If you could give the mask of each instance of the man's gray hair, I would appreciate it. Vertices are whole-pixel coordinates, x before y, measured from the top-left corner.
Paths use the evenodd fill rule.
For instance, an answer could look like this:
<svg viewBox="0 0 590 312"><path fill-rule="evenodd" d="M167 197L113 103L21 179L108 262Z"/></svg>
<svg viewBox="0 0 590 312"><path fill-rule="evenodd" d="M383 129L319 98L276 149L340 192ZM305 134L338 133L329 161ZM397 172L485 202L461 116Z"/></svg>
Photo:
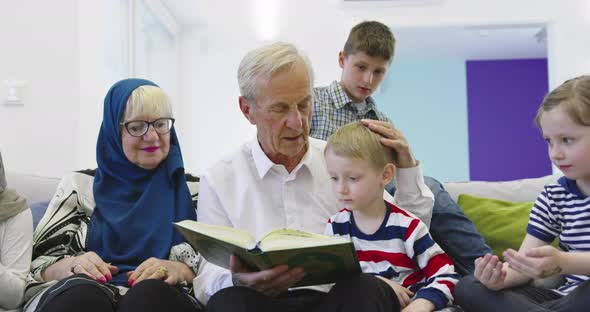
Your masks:
<svg viewBox="0 0 590 312"><path fill-rule="evenodd" d="M269 80L274 73L283 69L294 65L299 60L303 61L308 71L310 82L310 88L313 88L313 84L314 76L311 64L307 56L296 48L293 44L282 42L276 42L262 46L251 51L246 54L240 63L238 70L238 81L241 95L250 101L254 101L256 94L256 85L260 78Z"/></svg>

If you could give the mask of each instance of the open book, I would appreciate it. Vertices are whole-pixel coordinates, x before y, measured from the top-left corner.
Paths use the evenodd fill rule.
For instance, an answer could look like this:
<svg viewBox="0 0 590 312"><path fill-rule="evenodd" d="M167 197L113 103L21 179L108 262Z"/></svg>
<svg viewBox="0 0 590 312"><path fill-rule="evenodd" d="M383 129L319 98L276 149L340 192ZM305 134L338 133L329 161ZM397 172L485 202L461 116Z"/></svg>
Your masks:
<svg viewBox="0 0 590 312"><path fill-rule="evenodd" d="M248 232L233 228L207 224L189 220L185 220L174 224L185 237L190 244L208 261L229 270L230 255L235 255L244 263L248 265L254 270L261 270L284 264L291 268L302 267L306 273L305 277L295 287L331 283L351 273L360 272L360 268L353 243L343 238L322 235L290 229L280 229L272 231L263 237L259 242Z"/></svg>

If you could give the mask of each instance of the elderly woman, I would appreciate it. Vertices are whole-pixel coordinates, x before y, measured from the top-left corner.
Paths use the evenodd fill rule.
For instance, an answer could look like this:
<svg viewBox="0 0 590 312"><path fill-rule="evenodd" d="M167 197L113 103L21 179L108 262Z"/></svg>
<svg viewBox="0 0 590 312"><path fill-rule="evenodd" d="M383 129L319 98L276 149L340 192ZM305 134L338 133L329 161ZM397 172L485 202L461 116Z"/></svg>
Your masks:
<svg viewBox="0 0 590 312"><path fill-rule="evenodd" d="M196 311L198 304L189 291L198 269L199 256L173 227L173 222L196 218L195 207L191 197L191 182L187 182L178 140L175 133L170 103L163 91L150 81L138 79L125 79L112 86L105 98L103 119L97 142L97 170L77 172L64 178L34 234L33 260L26 291L26 311L157 311Z"/></svg>
<svg viewBox="0 0 590 312"><path fill-rule="evenodd" d="M25 278L29 270L31 261L32 241L32 233L33 229L31 212L27 205L26 200L15 191L5 187L7 186L2 158L0 153L0 311L6 311L15 309L22 303L25 284Z"/></svg>

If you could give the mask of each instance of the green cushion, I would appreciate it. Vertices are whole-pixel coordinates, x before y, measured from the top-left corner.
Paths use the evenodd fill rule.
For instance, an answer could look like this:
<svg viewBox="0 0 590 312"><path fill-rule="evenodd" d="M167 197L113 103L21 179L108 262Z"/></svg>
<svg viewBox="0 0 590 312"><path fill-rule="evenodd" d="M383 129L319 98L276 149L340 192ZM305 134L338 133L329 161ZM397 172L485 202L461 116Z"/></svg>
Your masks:
<svg viewBox="0 0 590 312"><path fill-rule="evenodd" d="M480 197L464 194L460 194L457 201L459 205L467 216L474 224L477 229L484 238L486 242L493 250L494 254L502 258L502 252L508 248L512 248L518 250L525 236L530 212L534 202L513 202Z"/></svg>

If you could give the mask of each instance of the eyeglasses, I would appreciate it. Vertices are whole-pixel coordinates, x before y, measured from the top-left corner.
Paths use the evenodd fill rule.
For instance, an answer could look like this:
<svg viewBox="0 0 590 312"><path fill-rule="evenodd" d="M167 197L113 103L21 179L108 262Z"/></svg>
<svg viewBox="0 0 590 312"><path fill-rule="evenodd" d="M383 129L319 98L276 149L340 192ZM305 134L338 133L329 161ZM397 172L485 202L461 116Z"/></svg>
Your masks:
<svg viewBox="0 0 590 312"><path fill-rule="evenodd" d="M152 125L155 131L159 134L164 134L169 133L176 119L172 118L160 118L150 122L141 120L136 120L130 121L123 123L119 123L126 128L127 132L132 136L136 137L140 137L144 135L148 132L150 124Z"/></svg>

